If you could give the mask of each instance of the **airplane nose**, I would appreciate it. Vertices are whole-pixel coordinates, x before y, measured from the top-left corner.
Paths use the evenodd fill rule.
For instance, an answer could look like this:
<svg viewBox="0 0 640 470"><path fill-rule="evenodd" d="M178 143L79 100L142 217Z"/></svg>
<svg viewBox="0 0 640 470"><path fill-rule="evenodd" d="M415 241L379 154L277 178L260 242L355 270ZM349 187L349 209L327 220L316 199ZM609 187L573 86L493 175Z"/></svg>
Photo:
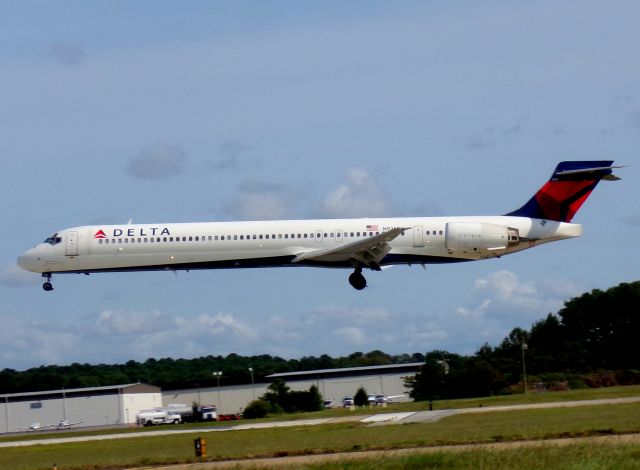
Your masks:
<svg viewBox="0 0 640 470"><path fill-rule="evenodd" d="M35 268L36 266L36 257L32 250L30 250L18 257L17 262L18 266L23 269L28 271L37 272Z"/></svg>

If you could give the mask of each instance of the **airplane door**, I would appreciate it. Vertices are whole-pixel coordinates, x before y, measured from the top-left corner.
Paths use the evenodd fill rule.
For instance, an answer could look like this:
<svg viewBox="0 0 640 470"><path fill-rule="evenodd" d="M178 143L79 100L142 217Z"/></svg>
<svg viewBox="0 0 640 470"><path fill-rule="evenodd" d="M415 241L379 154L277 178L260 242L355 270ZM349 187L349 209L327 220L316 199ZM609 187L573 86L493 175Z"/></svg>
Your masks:
<svg viewBox="0 0 640 470"><path fill-rule="evenodd" d="M66 256L78 256L78 231L71 231L66 233Z"/></svg>
<svg viewBox="0 0 640 470"><path fill-rule="evenodd" d="M414 234L413 245L415 247L424 247L423 227L419 226L414 226L413 229L413 236Z"/></svg>
<svg viewBox="0 0 640 470"><path fill-rule="evenodd" d="M335 241L338 242L342 242L343 238L343 230L341 229L336 229L335 232Z"/></svg>

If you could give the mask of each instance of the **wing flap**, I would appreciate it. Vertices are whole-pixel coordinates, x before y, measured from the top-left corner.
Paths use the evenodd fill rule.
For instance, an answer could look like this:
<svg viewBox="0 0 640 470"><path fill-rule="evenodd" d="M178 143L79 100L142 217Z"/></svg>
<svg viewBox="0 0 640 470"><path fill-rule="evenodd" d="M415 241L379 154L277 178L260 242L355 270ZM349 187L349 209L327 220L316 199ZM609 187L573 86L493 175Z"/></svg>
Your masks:
<svg viewBox="0 0 640 470"><path fill-rule="evenodd" d="M404 228L398 227L381 233L377 235L358 240L332 249L318 249L304 252L297 255L291 262L298 263L307 260L311 260L319 262L331 262L353 260L358 262L365 266L375 270L380 270L379 263L392 248L388 243L405 232L409 228Z"/></svg>

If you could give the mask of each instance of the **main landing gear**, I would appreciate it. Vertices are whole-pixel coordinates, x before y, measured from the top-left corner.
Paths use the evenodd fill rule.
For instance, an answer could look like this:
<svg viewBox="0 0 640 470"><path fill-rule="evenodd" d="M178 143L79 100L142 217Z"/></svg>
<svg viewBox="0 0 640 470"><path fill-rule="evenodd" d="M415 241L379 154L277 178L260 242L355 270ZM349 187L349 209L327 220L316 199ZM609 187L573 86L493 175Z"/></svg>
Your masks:
<svg viewBox="0 0 640 470"><path fill-rule="evenodd" d="M349 277L349 282L356 290L360 290L364 289L367 285L366 278L362 274L362 269L359 265Z"/></svg>
<svg viewBox="0 0 640 470"><path fill-rule="evenodd" d="M46 282L43 283L43 289L46 291L51 291L53 290L53 286L51 282L51 273L44 273L41 275L47 279Z"/></svg>

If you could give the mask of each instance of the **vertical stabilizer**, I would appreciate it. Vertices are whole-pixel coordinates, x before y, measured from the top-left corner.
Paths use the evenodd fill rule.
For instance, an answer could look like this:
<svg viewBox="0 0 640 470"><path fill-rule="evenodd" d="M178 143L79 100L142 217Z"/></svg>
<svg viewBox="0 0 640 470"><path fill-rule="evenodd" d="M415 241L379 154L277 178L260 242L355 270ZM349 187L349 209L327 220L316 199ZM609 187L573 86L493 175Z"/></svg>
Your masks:
<svg viewBox="0 0 640 470"><path fill-rule="evenodd" d="M620 179L612 174L612 161L565 161L558 164L550 179L524 206L505 215L544 219L565 222L570 222L581 206L589 196L601 179L610 180Z"/></svg>

